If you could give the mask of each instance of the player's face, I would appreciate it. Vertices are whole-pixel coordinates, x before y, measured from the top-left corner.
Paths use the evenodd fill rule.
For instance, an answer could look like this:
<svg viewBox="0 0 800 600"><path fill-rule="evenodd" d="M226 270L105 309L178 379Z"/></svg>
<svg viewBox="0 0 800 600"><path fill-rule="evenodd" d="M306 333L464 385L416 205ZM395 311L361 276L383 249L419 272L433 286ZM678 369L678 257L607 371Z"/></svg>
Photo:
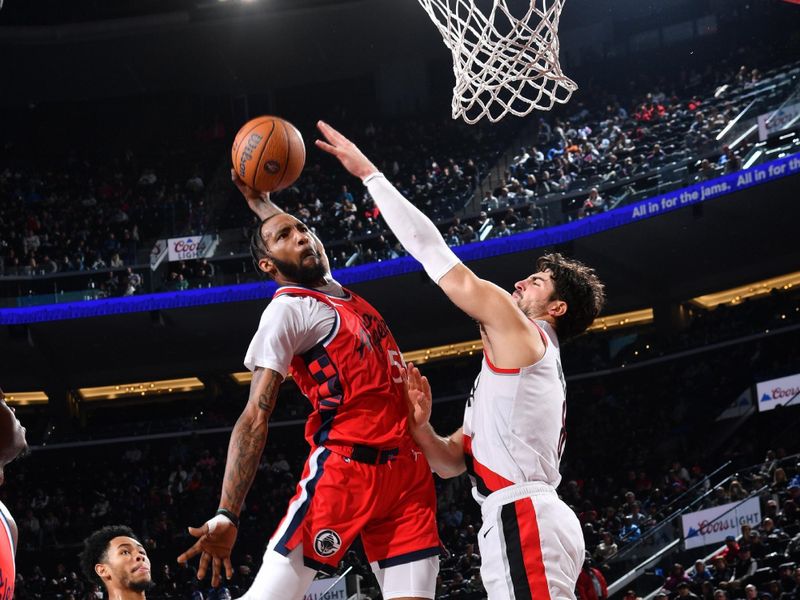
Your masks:
<svg viewBox="0 0 800 600"><path fill-rule="evenodd" d="M103 580L107 582L107 587L113 587L125 590L140 591L146 591L153 586L151 575L151 566L150 561L142 545L134 539L126 536L119 536L114 538L109 542L106 561L98 566L98 573Z"/></svg>
<svg viewBox="0 0 800 600"><path fill-rule="evenodd" d="M261 234L269 254L269 259L262 259L259 263L262 269L274 269L274 278L304 285L313 285L319 283L324 277L328 270L315 238L305 224L290 215L283 214L268 220L262 227Z"/></svg>
<svg viewBox="0 0 800 600"><path fill-rule="evenodd" d="M3 466L9 463L22 454L27 450L26 431L17 418L15 414L14 409L6 404L4 395L0 389L0 485L3 481Z"/></svg>
<svg viewBox="0 0 800 600"><path fill-rule="evenodd" d="M540 318L549 314L554 304L560 301L554 300L555 289L551 271L542 271L533 274L515 284L515 289L512 295L520 309L529 318Z"/></svg>

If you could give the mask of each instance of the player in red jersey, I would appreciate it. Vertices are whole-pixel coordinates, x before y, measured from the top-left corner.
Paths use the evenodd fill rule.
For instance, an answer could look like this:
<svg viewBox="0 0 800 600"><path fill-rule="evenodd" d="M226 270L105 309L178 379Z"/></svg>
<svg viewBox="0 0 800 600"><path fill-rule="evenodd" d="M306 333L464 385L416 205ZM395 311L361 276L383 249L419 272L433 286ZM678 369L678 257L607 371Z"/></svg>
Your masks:
<svg viewBox="0 0 800 600"><path fill-rule="evenodd" d="M244 362L253 373L249 400L231 435L219 512L200 528L189 530L199 540L178 559L182 562L201 553L198 575L201 579L212 564L212 585L218 585L223 567L232 576L230 554L242 505L256 472L267 437L268 421L275 405L279 385L289 372L313 407L304 432L311 449L298 488L284 518L268 544L262 567L244 599L301 599L317 571L334 571L358 534L385 598L434 598L440 544L435 519L435 495L430 467L409 434L402 375L404 365L399 349L383 318L365 301L332 279L322 244L301 221L277 209L267 197L245 187L234 175L234 180L261 221L252 238L251 248L256 267L281 286L265 310Z"/></svg>
<svg viewBox="0 0 800 600"><path fill-rule="evenodd" d="M0 501L0 600L10 600L14 595L15 575L15 555L18 533L16 523L5 505ZM5 466L27 451L26 432L16 417L13 409L7 405L2 390L0 390L0 487L4 482L4 470Z"/></svg>

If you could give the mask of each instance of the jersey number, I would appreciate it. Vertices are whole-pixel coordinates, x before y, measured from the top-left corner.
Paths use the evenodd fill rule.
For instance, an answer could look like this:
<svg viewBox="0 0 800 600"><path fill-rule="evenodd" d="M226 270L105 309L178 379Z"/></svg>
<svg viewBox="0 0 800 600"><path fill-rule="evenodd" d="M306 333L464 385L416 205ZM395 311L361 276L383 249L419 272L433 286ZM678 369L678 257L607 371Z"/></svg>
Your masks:
<svg viewBox="0 0 800 600"><path fill-rule="evenodd" d="M398 350L388 349L387 352L390 363L391 375L393 382L400 384L404 383L402 375L404 364L402 356Z"/></svg>

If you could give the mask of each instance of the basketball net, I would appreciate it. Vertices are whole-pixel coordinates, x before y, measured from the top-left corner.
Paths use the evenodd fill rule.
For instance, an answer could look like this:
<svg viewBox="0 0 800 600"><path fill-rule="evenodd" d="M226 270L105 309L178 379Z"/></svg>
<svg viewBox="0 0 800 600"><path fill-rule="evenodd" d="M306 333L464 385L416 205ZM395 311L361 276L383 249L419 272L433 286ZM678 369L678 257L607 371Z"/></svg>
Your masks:
<svg viewBox="0 0 800 600"><path fill-rule="evenodd" d="M466 123L474 124L484 117L495 123L509 113L519 117L524 116L535 110L549 110L557 103L566 103L577 88L576 84L562 73L559 61L558 24L564 0L531 0L525 14L520 18L515 17L508 6L509 0L492 0L492 9L486 14L475 5L478 0L418 0L433 21L453 55L455 82L453 90L452 111L453 119L463 118Z"/></svg>

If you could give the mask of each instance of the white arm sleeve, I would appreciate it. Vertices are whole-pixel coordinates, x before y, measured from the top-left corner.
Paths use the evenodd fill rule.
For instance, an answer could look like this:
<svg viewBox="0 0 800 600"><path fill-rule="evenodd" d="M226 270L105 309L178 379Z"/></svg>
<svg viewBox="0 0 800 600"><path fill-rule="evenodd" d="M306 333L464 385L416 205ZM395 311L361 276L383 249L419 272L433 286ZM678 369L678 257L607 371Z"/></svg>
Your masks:
<svg viewBox="0 0 800 600"><path fill-rule="evenodd" d="M252 371L257 367L268 368L277 372L285 378L293 357L306 351L327 337L334 327L337 318L334 309L324 303L309 297L300 297L280 296L269 304L262 315L259 327L252 340L245 356L244 363L247 369Z"/></svg>
<svg viewBox="0 0 800 600"><path fill-rule="evenodd" d="M438 284L439 280L461 261L447 245L439 231L430 219L415 207L388 181L382 173L374 173L363 180L389 227L403 246L423 267L432 280Z"/></svg>

